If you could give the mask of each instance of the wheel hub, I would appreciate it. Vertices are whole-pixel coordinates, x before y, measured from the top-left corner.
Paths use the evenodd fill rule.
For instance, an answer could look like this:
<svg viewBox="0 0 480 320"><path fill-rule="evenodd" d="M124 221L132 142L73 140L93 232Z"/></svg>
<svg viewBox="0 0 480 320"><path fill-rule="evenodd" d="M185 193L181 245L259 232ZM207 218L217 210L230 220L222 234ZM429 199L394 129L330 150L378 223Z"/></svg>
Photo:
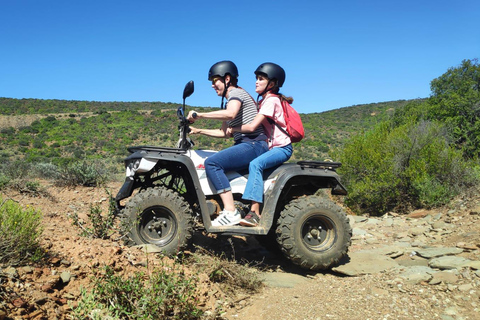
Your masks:
<svg viewBox="0 0 480 320"><path fill-rule="evenodd" d="M328 231L323 225L320 219L316 219L312 218L312 219L307 220L303 226L302 231L302 237L305 244L309 246L313 249L314 247L318 247L322 246L325 241L327 240L328 236Z"/></svg>
<svg viewBox="0 0 480 320"><path fill-rule="evenodd" d="M143 239L150 243L156 244L160 244L165 242L169 242L174 235L173 226L172 215L167 211L162 208L157 207L146 211L142 216L145 222L143 232L141 230L140 232Z"/></svg>

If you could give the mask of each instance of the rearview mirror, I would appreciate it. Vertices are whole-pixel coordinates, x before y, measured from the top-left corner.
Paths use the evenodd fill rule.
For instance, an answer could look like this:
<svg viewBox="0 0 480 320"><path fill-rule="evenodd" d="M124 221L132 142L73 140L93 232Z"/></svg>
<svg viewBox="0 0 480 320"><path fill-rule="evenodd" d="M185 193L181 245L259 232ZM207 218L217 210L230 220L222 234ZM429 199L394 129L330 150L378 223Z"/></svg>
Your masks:
<svg viewBox="0 0 480 320"><path fill-rule="evenodd" d="M194 91L194 83L191 79L185 86L183 93L183 98L184 100L191 95Z"/></svg>

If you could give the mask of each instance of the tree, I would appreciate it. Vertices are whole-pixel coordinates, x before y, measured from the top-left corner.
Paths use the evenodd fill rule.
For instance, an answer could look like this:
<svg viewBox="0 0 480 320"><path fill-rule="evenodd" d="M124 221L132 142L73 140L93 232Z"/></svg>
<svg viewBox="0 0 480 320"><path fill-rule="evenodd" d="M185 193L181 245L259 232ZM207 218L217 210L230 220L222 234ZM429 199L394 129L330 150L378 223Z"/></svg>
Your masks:
<svg viewBox="0 0 480 320"><path fill-rule="evenodd" d="M462 149L465 158L478 158L480 152L480 66L477 58L472 60L463 60L461 65L455 68L451 68L441 76L431 81L431 88L432 94L429 100L429 118L445 123L452 133L456 144L458 148Z"/></svg>

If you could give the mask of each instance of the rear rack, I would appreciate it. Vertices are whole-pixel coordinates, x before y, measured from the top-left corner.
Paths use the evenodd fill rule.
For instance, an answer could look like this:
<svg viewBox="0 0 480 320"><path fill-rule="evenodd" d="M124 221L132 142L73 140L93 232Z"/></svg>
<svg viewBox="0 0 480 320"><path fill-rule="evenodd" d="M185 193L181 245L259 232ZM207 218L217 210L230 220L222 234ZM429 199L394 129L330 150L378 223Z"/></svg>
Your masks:
<svg viewBox="0 0 480 320"><path fill-rule="evenodd" d="M133 146L127 148L129 152L133 153L138 151L157 152L173 153L180 154L184 154L188 151L186 149L174 148L165 147L151 146Z"/></svg>
<svg viewBox="0 0 480 320"><path fill-rule="evenodd" d="M328 169L333 170L337 168L341 167L342 164L340 162L320 161L301 161L297 162L297 164L303 167L313 168Z"/></svg>

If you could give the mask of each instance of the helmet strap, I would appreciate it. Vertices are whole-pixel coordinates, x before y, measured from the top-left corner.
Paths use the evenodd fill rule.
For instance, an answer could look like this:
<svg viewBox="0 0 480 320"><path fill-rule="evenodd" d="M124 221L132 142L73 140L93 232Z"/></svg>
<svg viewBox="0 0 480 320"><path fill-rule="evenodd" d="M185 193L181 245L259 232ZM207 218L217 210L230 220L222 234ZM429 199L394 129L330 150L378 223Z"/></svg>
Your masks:
<svg viewBox="0 0 480 320"><path fill-rule="evenodd" d="M228 91L229 85L230 87L230 82L227 84L225 80L225 77L222 78L222 79L224 86L224 90L222 94L221 107L221 109L224 109L224 98L225 98ZM226 109L226 106L225 107Z"/></svg>
<svg viewBox="0 0 480 320"><path fill-rule="evenodd" d="M270 88L268 88L270 83L273 83L271 82L273 81L269 80L264 91L262 93L258 94L257 99L257 104L258 106L258 102L261 95L262 97L268 93L268 92L272 90L274 86L273 86Z"/></svg>

